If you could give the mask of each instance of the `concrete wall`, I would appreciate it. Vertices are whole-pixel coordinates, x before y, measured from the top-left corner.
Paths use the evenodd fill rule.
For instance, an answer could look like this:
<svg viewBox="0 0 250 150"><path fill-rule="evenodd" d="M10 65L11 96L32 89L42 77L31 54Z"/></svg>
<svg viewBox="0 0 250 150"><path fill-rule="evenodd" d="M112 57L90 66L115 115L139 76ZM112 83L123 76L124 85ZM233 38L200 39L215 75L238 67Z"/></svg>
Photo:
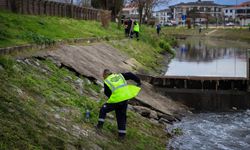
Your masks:
<svg viewBox="0 0 250 150"><path fill-rule="evenodd" d="M249 81L250 79L248 74L248 78L234 78L212 77L178 77L180 76L174 77L167 76L159 77L155 77L143 75L139 75L141 79L152 84L156 90L156 92L160 93L166 96L171 98L172 100L180 102L192 108L197 111L226 111L230 110L234 107L238 109L250 109L250 83ZM248 64L248 69L250 73L250 68ZM249 61L250 64L250 58Z"/></svg>
<svg viewBox="0 0 250 150"><path fill-rule="evenodd" d="M249 109L250 107L250 93L248 92L228 91L217 91L211 90L203 91L199 90L183 89L177 89L179 90L171 89L157 88L158 93L159 91L161 92L168 97L169 97L175 101L181 102L182 103L191 108L195 111L229 111L235 108L240 109Z"/></svg>

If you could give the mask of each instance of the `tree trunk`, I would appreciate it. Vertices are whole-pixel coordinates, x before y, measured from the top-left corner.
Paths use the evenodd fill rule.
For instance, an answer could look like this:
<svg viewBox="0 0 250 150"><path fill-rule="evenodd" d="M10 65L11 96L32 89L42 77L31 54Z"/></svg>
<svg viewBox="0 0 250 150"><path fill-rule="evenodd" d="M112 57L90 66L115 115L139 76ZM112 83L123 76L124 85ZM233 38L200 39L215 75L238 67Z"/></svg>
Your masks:
<svg viewBox="0 0 250 150"><path fill-rule="evenodd" d="M70 8L71 6L71 18L75 17L73 15L73 0L71 0L70 6L71 4Z"/></svg>
<svg viewBox="0 0 250 150"><path fill-rule="evenodd" d="M118 14L119 18L118 16L118 29L121 29L121 17L122 19L121 10Z"/></svg>

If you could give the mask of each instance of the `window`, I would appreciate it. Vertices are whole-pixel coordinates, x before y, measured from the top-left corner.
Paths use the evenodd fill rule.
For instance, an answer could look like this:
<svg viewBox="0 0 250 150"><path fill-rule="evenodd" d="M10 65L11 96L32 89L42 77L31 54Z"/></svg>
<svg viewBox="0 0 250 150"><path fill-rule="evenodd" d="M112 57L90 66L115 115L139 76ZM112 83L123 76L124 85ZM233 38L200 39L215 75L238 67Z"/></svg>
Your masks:
<svg viewBox="0 0 250 150"><path fill-rule="evenodd" d="M237 13L244 13L244 10L240 9L239 10L238 8Z"/></svg>
<svg viewBox="0 0 250 150"><path fill-rule="evenodd" d="M231 13L234 11L231 9L230 12Z"/></svg>
<svg viewBox="0 0 250 150"><path fill-rule="evenodd" d="M226 8L225 13L228 13L228 10Z"/></svg>

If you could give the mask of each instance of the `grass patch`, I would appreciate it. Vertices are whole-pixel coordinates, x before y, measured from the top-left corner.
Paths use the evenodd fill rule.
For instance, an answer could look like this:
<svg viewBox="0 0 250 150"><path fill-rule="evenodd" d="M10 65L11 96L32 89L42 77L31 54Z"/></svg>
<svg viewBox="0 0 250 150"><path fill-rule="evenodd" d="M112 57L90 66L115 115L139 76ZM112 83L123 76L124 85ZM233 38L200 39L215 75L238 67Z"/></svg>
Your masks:
<svg viewBox="0 0 250 150"><path fill-rule="evenodd" d="M118 30L117 28L117 24L113 23L106 29L102 27L100 22L92 21L70 19L70 18L53 17L49 16L42 16L22 15L13 13L6 11L0 10L0 47L3 47L17 45L30 43L43 44L53 44L56 40L63 39L75 38L94 37L106 37L106 41L110 41L110 37L124 36L124 33L122 29ZM142 25L144 26L141 26L140 39L139 43L134 41L126 44L129 44L125 46L118 45L121 42L117 41L114 45L147 67L147 72L159 70L163 58L160 54L167 52L174 55L174 52L171 47L171 46L176 44L176 40L171 36L167 36L162 34L162 36L158 36L154 28Z"/></svg>
<svg viewBox="0 0 250 150"><path fill-rule="evenodd" d="M177 36L205 36L215 38L230 40L234 40L248 42L250 41L250 31L247 29L249 28L215 28L203 29L201 33L199 33L199 28L193 29L195 28L189 29L188 29L185 27L167 27L162 29L163 34L167 36L172 35L179 37ZM217 31L207 35L206 34L214 30L218 30Z"/></svg>
<svg viewBox="0 0 250 150"><path fill-rule="evenodd" d="M239 41L241 41L248 42L249 44L250 38L250 31L246 28L231 28L229 29L220 29L213 33L209 35L210 37L224 39Z"/></svg>
<svg viewBox="0 0 250 150"><path fill-rule="evenodd" d="M167 36L163 34L160 36L158 36L154 28L142 25L140 33L139 42L134 39L128 39L120 41L112 41L110 42L113 46L129 55L130 57L134 58L144 66L146 66L143 71L146 71L146 73L159 73L159 68L163 67L164 64L162 64L164 56L165 55L161 55L166 53L170 54L174 56L175 54L174 49L173 51L172 46L176 45L177 43L176 39L172 36L171 35Z"/></svg>
<svg viewBox="0 0 250 150"><path fill-rule="evenodd" d="M49 60L38 60L34 58L18 61L6 56L1 56L0 59L0 101L1 99L0 108L0 149L6 150L9 149L66 149L72 147L79 149L91 149L98 146L104 149L116 150L119 149L123 150L132 149L139 150L143 149L154 150L167 148L165 144L167 139L166 133L162 132L163 126L153 124L139 115L129 111L128 114L128 138L123 142L116 141L117 134L116 119L110 119L105 122L103 134L101 136L95 133L93 126L96 124L100 106L104 103L104 96L100 91L101 87L90 82L86 79L82 77L78 77L72 72L64 68L59 68ZM80 79L83 80L84 93L82 96L78 91L75 81ZM88 92L92 90L97 93L101 101L97 102L88 96ZM83 130L87 129L91 131L89 136L76 136ZM85 119L85 113L87 109L91 111L91 118L87 122ZM81 129L77 130L73 126L77 126Z"/></svg>
<svg viewBox="0 0 250 150"><path fill-rule="evenodd" d="M23 44L30 43L42 44L46 43L52 43L56 40L63 39L76 38L93 37L116 36L123 36L123 31L117 29L117 25L113 23L106 29L102 27L100 22L94 21L78 20L67 18L46 16L42 16L22 15L13 13L6 11L0 10L0 47L3 47Z"/></svg>

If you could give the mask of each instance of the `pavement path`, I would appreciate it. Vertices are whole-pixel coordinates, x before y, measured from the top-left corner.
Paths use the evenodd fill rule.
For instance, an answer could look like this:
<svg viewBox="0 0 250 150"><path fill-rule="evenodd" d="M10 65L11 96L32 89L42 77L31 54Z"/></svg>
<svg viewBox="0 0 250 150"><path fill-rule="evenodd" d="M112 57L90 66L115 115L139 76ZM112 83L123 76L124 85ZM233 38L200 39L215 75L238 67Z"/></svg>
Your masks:
<svg viewBox="0 0 250 150"><path fill-rule="evenodd" d="M217 31L217 29L216 29L214 30L213 30L205 34L206 35L210 35Z"/></svg>

